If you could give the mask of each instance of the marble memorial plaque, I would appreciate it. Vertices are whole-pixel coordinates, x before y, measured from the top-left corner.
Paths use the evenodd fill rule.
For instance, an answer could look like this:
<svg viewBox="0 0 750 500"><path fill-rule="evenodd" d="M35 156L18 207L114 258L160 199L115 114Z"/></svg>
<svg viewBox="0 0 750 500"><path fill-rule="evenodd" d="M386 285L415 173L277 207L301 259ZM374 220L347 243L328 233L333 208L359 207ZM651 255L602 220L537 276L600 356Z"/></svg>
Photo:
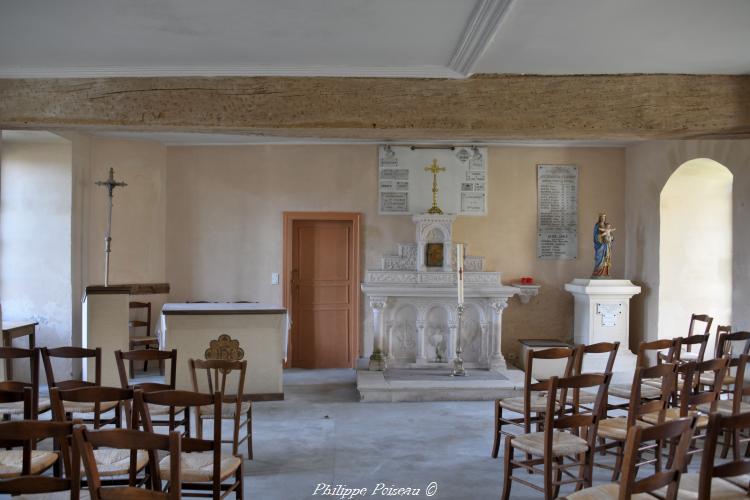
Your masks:
<svg viewBox="0 0 750 500"><path fill-rule="evenodd" d="M537 258L544 260L572 260L577 258L578 243L577 238L578 208L578 167L573 165L537 165L538 227Z"/></svg>

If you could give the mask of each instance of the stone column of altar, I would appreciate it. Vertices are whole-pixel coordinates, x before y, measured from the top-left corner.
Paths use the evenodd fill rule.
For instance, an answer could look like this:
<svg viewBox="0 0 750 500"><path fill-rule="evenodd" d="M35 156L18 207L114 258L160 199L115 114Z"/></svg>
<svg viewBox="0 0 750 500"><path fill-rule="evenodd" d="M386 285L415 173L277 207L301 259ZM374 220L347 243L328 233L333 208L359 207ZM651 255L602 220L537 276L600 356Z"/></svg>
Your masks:
<svg viewBox="0 0 750 500"><path fill-rule="evenodd" d="M373 352L370 357L369 366L369 370L378 371L383 371L385 368L385 359L383 349L383 322L382 313L386 303L385 297L370 297L370 306L372 311L373 323Z"/></svg>
<svg viewBox="0 0 750 500"><path fill-rule="evenodd" d="M452 363L456 356L457 325L457 323L449 323L449 336L446 348L446 358L448 363Z"/></svg>
<svg viewBox="0 0 750 500"><path fill-rule="evenodd" d="M416 358L416 363L421 364L427 363L427 359L425 355L425 321L418 321L416 325L417 329L417 335Z"/></svg>
<svg viewBox="0 0 750 500"><path fill-rule="evenodd" d="M507 298L496 299L491 302L490 306L495 315L494 318L491 342L492 350L489 366L490 371L499 372L507 370L507 366L501 350L502 342L502 317L503 311L507 306Z"/></svg>

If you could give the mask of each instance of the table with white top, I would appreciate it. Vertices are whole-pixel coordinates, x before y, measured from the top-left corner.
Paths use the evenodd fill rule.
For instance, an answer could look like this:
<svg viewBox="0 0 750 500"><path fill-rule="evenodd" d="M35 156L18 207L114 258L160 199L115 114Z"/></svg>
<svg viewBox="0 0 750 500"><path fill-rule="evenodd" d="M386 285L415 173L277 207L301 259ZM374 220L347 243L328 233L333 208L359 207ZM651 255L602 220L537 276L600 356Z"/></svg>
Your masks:
<svg viewBox="0 0 750 500"><path fill-rule="evenodd" d="M176 389L193 390L188 359L206 359L207 351L216 346L220 336L225 335L237 341L242 353L241 359L247 360L247 368L243 391L248 399L255 400L283 399L283 367L286 357L288 333L287 311L283 307L254 303L166 303L162 309L160 344L164 350L177 349ZM227 356L231 357L237 354L227 352ZM230 386L227 393L234 389Z"/></svg>

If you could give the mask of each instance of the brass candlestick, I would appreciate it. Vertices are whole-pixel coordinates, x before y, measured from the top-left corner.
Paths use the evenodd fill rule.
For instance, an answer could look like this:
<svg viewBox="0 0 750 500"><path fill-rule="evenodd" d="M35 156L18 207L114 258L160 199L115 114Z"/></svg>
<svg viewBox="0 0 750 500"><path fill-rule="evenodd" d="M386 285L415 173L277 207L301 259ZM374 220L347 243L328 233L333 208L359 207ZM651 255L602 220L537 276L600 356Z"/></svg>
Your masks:
<svg viewBox="0 0 750 500"><path fill-rule="evenodd" d="M457 320L456 353L456 357L454 360L454 365L451 376L466 376L467 374L463 366L463 361L461 355L463 351L461 345L462 318L464 310L464 303L459 303L457 307Z"/></svg>

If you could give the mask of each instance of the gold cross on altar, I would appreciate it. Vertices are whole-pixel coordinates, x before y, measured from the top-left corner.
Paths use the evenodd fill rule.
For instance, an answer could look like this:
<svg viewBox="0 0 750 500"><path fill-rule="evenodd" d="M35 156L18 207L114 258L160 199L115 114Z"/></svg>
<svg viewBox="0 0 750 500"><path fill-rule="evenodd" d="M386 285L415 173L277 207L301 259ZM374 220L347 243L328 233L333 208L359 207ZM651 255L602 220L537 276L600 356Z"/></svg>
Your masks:
<svg viewBox="0 0 750 500"><path fill-rule="evenodd" d="M424 170L433 174L433 188L432 186L433 202L432 207L428 211L428 213L433 214L443 214L443 212L437 205L437 196L438 190L437 177L438 173L446 171L446 168L438 166L437 159L433 159L433 161L431 165L424 168Z"/></svg>

